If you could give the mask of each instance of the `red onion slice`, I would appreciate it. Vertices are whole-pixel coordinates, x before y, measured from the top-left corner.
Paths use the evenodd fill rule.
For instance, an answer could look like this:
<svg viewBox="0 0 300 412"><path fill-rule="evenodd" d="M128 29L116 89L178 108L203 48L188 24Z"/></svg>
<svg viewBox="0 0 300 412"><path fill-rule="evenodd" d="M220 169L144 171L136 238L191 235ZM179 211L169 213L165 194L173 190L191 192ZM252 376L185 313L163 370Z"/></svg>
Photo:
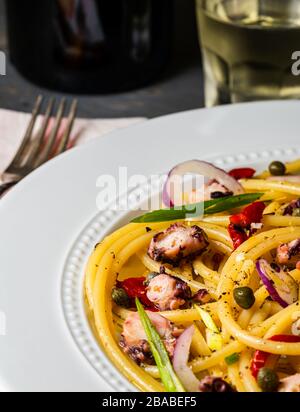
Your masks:
<svg viewBox="0 0 300 412"><path fill-rule="evenodd" d="M179 180L174 178L177 177L181 178L185 175L190 174L194 174L203 176L212 180L216 180L220 184L227 188L231 192L236 195L244 193L244 190L240 183L226 172L210 163L202 161L196 159L192 160L186 161L175 166L169 173L163 189L163 193L162 197L164 204L168 207L175 207L173 196L171 192L171 186L173 185L175 190L180 190L178 193L181 193L181 188L176 188L176 183ZM182 182L180 178L180 186Z"/></svg>
<svg viewBox="0 0 300 412"><path fill-rule="evenodd" d="M282 176L270 176L266 179L268 180L275 181L289 182L294 183L299 183L300 185L300 175L286 175Z"/></svg>
<svg viewBox="0 0 300 412"><path fill-rule="evenodd" d="M256 267L259 274L264 284L273 300L279 303L282 307L286 307L291 304L298 300L298 286L294 279L287 273L282 270L278 271L274 270L265 259L259 259L256 263Z"/></svg>
<svg viewBox="0 0 300 412"><path fill-rule="evenodd" d="M199 392L199 381L194 374L191 369L188 365L188 361L189 357L191 343L194 332L194 326L192 325L183 332L177 340L174 352L173 361L173 365L175 372L186 390L193 392Z"/></svg>

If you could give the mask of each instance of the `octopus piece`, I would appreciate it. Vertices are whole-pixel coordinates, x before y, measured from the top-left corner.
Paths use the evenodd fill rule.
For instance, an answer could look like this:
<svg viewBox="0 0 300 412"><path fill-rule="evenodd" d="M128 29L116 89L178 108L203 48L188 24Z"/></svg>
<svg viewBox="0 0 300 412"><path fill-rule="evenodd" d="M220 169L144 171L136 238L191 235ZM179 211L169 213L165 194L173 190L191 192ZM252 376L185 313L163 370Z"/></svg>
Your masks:
<svg viewBox="0 0 300 412"><path fill-rule="evenodd" d="M202 304L206 304L212 302L213 299L212 298L208 291L205 289L201 289L196 293L195 293L193 297L193 301L202 305Z"/></svg>
<svg viewBox="0 0 300 412"><path fill-rule="evenodd" d="M296 263L295 264L300 260L300 239L296 239L292 241L291 242L282 244L277 248L276 257L278 263L284 265Z"/></svg>
<svg viewBox="0 0 300 412"><path fill-rule="evenodd" d="M235 390L225 381L218 377L209 376L205 376L200 382L199 385L199 391L202 392L235 392Z"/></svg>
<svg viewBox="0 0 300 412"><path fill-rule="evenodd" d="M152 278L149 283L147 287L147 297L158 309L162 311L167 310L175 310L185 305L187 301L191 298L191 291L188 285L183 281L177 278L164 273L159 275Z"/></svg>
<svg viewBox="0 0 300 412"><path fill-rule="evenodd" d="M298 373L283 379L280 381L280 385L278 389L278 392L300 392L300 373Z"/></svg>
<svg viewBox="0 0 300 412"><path fill-rule="evenodd" d="M205 200L215 199L234 195L233 194L233 192L229 191L226 187L222 185L218 182L214 180L211 180L206 186L205 184L204 193L204 200Z"/></svg>
<svg viewBox="0 0 300 412"><path fill-rule="evenodd" d="M194 257L202 253L208 247L208 240L204 231L199 227L195 225L191 227L176 223L172 225L164 231L157 234L152 239L148 250L148 254L153 260L166 263L170 263L174 266L178 265L181 259Z"/></svg>
<svg viewBox="0 0 300 412"><path fill-rule="evenodd" d="M192 204L195 203L200 202L204 200L208 200L220 198L229 196L233 195L233 192L232 192L227 188L215 180L210 180L206 185L205 183L203 190L193 190L189 193L188 198L188 203Z"/></svg>
<svg viewBox="0 0 300 412"><path fill-rule="evenodd" d="M138 364L146 362L147 363L153 363L153 359L148 341L138 313L134 312L128 316L124 322L121 336L120 345L125 353L126 353ZM157 313L148 311L146 311L153 325L156 329L163 341L170 356L173 356L176 340L176 336L178 332L167 319Z"/></svg>
<svg viewBox="0 0 300 412"><path fill-rule="evenodd" d="M296 199L298 200L294 200L287 206L286 206L283 212L283 215L295 216L299 216L300 203L300 199Z"/></svg>

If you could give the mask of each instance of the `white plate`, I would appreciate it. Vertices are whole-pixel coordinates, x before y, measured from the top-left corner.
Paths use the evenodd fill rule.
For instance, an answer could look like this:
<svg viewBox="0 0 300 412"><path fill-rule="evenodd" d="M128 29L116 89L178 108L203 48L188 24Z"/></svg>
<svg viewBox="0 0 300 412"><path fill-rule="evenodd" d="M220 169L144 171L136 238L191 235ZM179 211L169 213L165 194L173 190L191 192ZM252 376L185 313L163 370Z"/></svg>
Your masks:
<svg viewBox="0 0 300 412"><path fill-rule="evenodd" d="M28 177L0 202L0 311L6 315L6 336L0 336L0 388L7 391L128 391L134 389L111 365L96 343L85 318L82 301L83 268L88 255L99 238L122 220L126 219L126 215L109 211L100 215L96 208L96 178L102 174L118 175L118 166L127 166L130 174L141 173L145 175L165 172L178 162L192 158L211 159L223 168L231 168L237 165L253 165L261 168L271 160L295 158L300 156L299 134L300 102L269 102L227 106L214 109L192 111L153 120L109 135L85 146L73 150L50 162Z"/></svg>

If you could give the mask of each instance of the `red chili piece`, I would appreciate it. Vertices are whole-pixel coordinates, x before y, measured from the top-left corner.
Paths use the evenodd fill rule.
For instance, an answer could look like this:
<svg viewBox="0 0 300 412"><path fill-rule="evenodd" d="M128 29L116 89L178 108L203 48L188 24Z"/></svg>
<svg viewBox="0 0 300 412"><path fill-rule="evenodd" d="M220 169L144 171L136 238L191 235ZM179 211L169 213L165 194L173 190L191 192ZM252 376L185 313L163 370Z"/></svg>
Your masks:
<svg viewBox="0 0 300 412"><path fill-rule="evenodd" d="M259 370L265 366L268 359L271 355L270 353L259 350L256 350L253 357L251 364L251 370L252 374L256 379L258 374ZM272 336L269 340L278 342L299 343L300 343L300 338L299 336L291 335L285 335L281 334L283 335L276 335Z"/></svg>
<svg viewBox="0 0 300 412"><path fill-rule="evenodd" d="M230 224L228 228L229 233L231 238L233 242L234 249L236 249L245 241L250 237L251 233L247 233L250 231L252 223L260 223L262 219L264 208L265 210L265 204L262 202L255 202L248 206L243 209L241 213L234 215L230 216Z"/></svg>
<svg viewBox="0 0 300 412"><path fill-rule="evenodd" d="M234 169L229 172L229 175L237 180L244 179L248 179L253 177L256 172L256 170L252 168L236 168L238 169Z"/></svg>
<svg viewBox="0 0 300 412"><path fill-rule="evenodd" d="M148 298L146 294L146 287L144 283L146 279L145 277L140 277L138 278L129 278L123 281L119 282L118 281L118 286L124 289L129 297L133 299L137 297L138 298L139 298L143 305L148 309L152 311L157 311L153 304Z"/></svg>
<svg viewBox="0 0 300 412"><path fill-rule="evenodd" d="M248 236L244 230L245 229L240 228L240 226L236 226L235 224L231 223L228 227L228 231L230 236L232 240L234 249L237 249L242 243L248 239Z"/></svg>

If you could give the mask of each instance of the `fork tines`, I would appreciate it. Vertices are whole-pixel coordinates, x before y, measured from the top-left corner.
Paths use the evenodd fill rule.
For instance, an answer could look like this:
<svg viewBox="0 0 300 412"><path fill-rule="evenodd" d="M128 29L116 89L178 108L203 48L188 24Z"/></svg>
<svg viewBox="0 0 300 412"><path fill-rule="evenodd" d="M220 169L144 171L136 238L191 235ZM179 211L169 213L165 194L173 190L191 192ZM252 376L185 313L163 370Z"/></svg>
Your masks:
<svg viewBox="0 0 300 412"><path fill-rule="evenodd" d="M47 102L41 126L38 131L34 133L36 122L38 115L42 114L42 108L44 99L41 95L37 97L32 114L32 116L26 131L21 145L9 169L9 173L20 173L20 167L24 170L26 174L44 163L51 158L58 155L66 150L70 141L71 133L76 115L78 101L75 99L71 102L66 121L63 122L67 105L65 98L62 98L58 104L55 115L55 109L56 103L54 98L50 98Z"/></svg>

